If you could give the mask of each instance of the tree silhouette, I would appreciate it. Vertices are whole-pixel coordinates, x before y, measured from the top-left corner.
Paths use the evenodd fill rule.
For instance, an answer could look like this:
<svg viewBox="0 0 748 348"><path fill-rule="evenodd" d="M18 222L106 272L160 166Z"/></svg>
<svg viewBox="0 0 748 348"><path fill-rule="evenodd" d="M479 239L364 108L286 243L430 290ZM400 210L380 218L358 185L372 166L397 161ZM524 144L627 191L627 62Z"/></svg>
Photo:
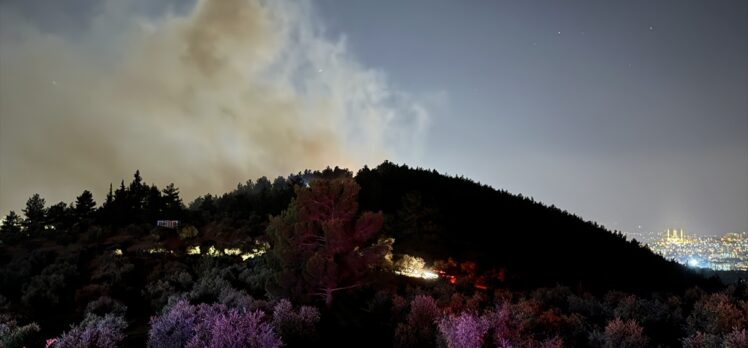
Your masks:
<svg viewBox="0 0 748 348"><path fill-rule="evenodd" d="M73 223L71 210L65 202L60 202L56 204L51 206L47 210L45 222L45 226L50 226L56 230L63 230L72 225Z"/></svg>
<svg viewBox="0 0 748 348"><path fill-rule="evenodd" d="M21 217L14 211L10 211L3 221L0 227L0 238L4 241L16 241L20 236L22 229L22 225L23 221Z"/></svg>
<svg viewBox="0 0 748 348"><path fill-rule="evenodd" d="M297 187L295 199L286 211L271 220L267 232L274 246L269 253L276 272L271 281L275 291L287 296L300 297L311 295L317 296L323 300L328 307L332 306L334 293L364 285L367 274L371 268L380 264L389 250L388 246L367 244L380 230L383 220L381 213L366 212L358 215L357 195L360 188L350 177L325 180L312 180L309 187Z"/></svg>
<svg viewBox="0 0 748 348"><path fill-rule="evenodd" d="M163 198L164 210L165 218L173 219L177 219L181 216L181 212L184 208L183 203L179 195L179 190L172 182L162 190Z"/></svg>
<svg viewBox="0 0 748 348"><path fill-rule="evenodd" d="M96 204L90 191L84 190L82 194L76 198L75 205L73 209L76 217L81 220L85 219L90 217ZM111 185L110 188L111 191Z"/></svg>
<svg viewBox="0 0 748 348"><path fill-rule="evenodd" d="M26 207L23 211L26 218L23 223L23 225L27 230L29 232L34 232L38 231L42 229L45 221L46 211L45 204L46 204L45 200L39 194L35 194L26 201Z"/></svg>

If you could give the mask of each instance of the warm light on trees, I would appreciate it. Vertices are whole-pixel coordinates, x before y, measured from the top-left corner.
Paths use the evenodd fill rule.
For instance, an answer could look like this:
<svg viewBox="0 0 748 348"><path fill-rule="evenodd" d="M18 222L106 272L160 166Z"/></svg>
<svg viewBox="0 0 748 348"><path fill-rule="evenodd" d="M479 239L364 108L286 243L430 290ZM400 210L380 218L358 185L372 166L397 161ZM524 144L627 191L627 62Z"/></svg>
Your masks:
<svg viewBox="0 0 748 348"><path fill-rule="evenodd" d="M272 219L267 231L273 245L269 255L276 271L271 281L270 291L287 296L306 298L310 295L322 298L327 306L331 306L335 292L358 287L365 283L367 274L371 268L381 264L388 249L387 245L371 243L381 227L384 219L380 213L366 212L359 214L357 198L360 187L350 177L324 180L313 180L308 187L297 187L296 198L282 214Z"/></svg>

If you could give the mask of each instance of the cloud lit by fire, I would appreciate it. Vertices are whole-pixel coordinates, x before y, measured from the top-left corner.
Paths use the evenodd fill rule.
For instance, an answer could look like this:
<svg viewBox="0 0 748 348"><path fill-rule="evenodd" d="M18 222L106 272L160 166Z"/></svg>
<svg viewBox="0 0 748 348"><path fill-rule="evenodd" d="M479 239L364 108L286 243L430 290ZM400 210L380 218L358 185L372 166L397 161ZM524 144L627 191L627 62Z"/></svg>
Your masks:
<svg viewBox="0 0 748 348"><path fill-rule="evenodd" d="M302 169L338 165L354 168L380 160L414 155L429 119L425 106L410 95L392 88L383 73L363 66L347 51L344 39L329 39L309 4L281 1L227 0L201 0L185 13L170 10L159 15L142 15L135 1L105 1L84 30L68 33L51 33L7 7L0 14L0 210L18 209L30 194L37 191L50 201L69 200L84 189L92 189L101 198L111 180L127 179L137 167L148 181L163 185L174 180L188 199L207 192L221 193L250 178L288 174Z"/></svg>

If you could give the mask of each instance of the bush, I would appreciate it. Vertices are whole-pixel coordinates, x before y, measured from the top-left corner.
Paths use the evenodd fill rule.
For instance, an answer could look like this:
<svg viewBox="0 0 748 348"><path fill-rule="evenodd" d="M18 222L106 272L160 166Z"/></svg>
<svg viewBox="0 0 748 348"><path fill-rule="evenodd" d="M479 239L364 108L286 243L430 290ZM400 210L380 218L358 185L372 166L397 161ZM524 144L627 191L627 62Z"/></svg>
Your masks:
<svg viewBox="0 0 748 348"><path fill-rule="evenodd" d="M285 343L292 346L296 344L304 343L307 345L316 340L316 325L320 319L319 311L315 307L305 306L301 306L298 310L294 310L291 302L286 299L282 299L277 303L273 309L272 323L275 328Z"/></svg>
<svg viewBox="0 0 748 348"><path fill-rule="evenodd" d="M54 348L80 348L84 347L93 348L106 348L119 346L124 337L123 332L127 325L123 317L112 314L107 314L103 317L95 314L88 314L81 324L70 329L71 330L59 337L52 346Z"/></svg>
<svg viewBox="0 0 748 348"><path fill-rule="evenodd" d="M36 314L48 314L49 310L65 303L69 294L73 282L78 274L77 266L71 262L65 261L59 261L46 266L40 274L33 277L23 288L22 302Z"/></svg>
<svg viewBox="0 0 748 348"><path fill-rule="evenodd" d="M282 345L282 341L276 334L272 325L265 320L265 315L261 310L249 311L242 308L230 308L221 304L206 305L202 304L195 306L184 300L179 300L173 306L166 308L162 314L151 319L148 344L149 347L259 347L263 348L278 347Z"/></svg>
<svg viewBox="0 0 748 348"><path fill-rule="evenodd" d="M128 308L118 301L114 300L107 296L102 296L96 300L88 303L85 310L85 314L93 314L97 315L102 316L106 314L115 314L113 315L124 317Z"/></svg>
<svg viewBox="0 0 748 348"><path fill-rule="evenodd" d="M23 326L18 326L16 320L6 314L2 314L0 317L0 347L9 348L18 348L28 346L28 341L29 337L40 330L39 326L35 323L28 324Z"/></svg>
<svg viewBox="0 0 748 348"><path fill-rule="evenodd" d="M729 297L722 293L716 293L703 297L695 303L693 310L687 319L689 333L694 334L698 332L702 332L717 335L725 334L733 330L733 326L739 329L745 328L746 317L746 313L731 302Z"/></svg>
<svg viewBox="0 0 748 348"><path fill-rule="evenodd" d="M195 326L196 335L187 343L187 348L221 348L225 347L268 348L277 348L284 344L275 333L272 326L263 320L265 315L262 311L247 312L237 309L231 309L226 312L207 316Z"/></svg>
<svg viewBox="0 0 748 348"><path fill-rule="evenodd" d="M483 345L484 339L489 327L483 318L470 313L463 313L457 316L450 315L440 320L438 326L440 332L448 348L479 348Z"/></svg>
<svg viewBox="0 0 748 348"><path fill-rule="evenodd" d="M743 348L748 347L748 332L744 329L740 330L736 329L726 335L723 342L723 346L726 348Z"/></svg>
<svg viewBox="0 0 748 348"><path fill-rule="evenodd" d="M130 286L129 279L134 270L134 265L130 262L126 256L117 256L110 253L106 253L96 258L94 261L95 268L91 276L91 280L97 282L107 285L112 288L125 287Z"/></svg>
<svg viewBox="0 0 748 348"><path fill-rule="evenodd" d="M435 340L435 320L440 316L440 311L435 301L431 296L425 295L418 295L410 302L410 310L407 316L406 322L398 324L395 331L395 346L404 347L425 347L432 346Z"/></svg>
<svg viewBox="0 0 748 348"><path fill-rule="evenodd" d="M160 310L168 301L171 296L190 291L193 284L193 279L188 269L184 264L177 262L168 262L154 268L148 277L148 282L145 287L141 292L145 297L150 299L151 304L151 308Z"/></svg>
<svg viewBox="0 0 748 348"><path fill-rule="evenodd" d="M519 329L511 316L510 306L506 303L499 304L492 310L487 312L484 317L488 324L493 336L493 342L496 347L510 347L519 343L520 339Z"/></svg>
<svg viewBox="0 0 748 348"><path fill-rule="evenodd" d="M717 335L709 334L701 332L697 332L697 333L686 338L682 342L684 348L721 348L720 339Z"/></svg>
<svg viewBox="0 0 748 348"><path fill-rule="evenodd" d="M194 328L196 319L196 309L185 300L180 300L170 308L165 308L162 315L151 317L148 344L149 347L177 348L184 347L194 334Z"/></svg>
<svg viewBox="0 0 748 348"><path fill-rule="evenodd" d="M609 321L603 333L596 332L591 335L590 340L593 346L605 348L637 348L646 346L648 340L643 334L643 328L634 320L630 320L624 321L618 318Z"/></svg>

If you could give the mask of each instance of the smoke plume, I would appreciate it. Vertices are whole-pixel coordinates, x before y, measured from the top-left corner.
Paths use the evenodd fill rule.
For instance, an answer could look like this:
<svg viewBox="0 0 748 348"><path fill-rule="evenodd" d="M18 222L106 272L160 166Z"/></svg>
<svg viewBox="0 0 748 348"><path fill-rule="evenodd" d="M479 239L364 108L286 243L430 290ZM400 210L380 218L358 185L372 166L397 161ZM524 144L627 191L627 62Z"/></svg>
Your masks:
<svg viewBox="0 0 748 348"><path fill-rule="evenodd" d="M185 11L165 10L156 15L140 13L137 1L117 1L103 1L81 29L58 33L49 31L10 7L0 10L0 213L19 208L32 193L39 192L51 203L71 200L84 189L93 190L101 200L111 181L128 180L135 169L140 169L146 180L162 186L174 181L188 200L199 194L224 192L251 177L283 175L304 169L338 165L353 168L391 158L412 156L428 120L426 109L407 94L391 89L383 73L361 66L346 49L345 40L330 40L308 4L287 1L225 0L201 0Z"/></svg>

